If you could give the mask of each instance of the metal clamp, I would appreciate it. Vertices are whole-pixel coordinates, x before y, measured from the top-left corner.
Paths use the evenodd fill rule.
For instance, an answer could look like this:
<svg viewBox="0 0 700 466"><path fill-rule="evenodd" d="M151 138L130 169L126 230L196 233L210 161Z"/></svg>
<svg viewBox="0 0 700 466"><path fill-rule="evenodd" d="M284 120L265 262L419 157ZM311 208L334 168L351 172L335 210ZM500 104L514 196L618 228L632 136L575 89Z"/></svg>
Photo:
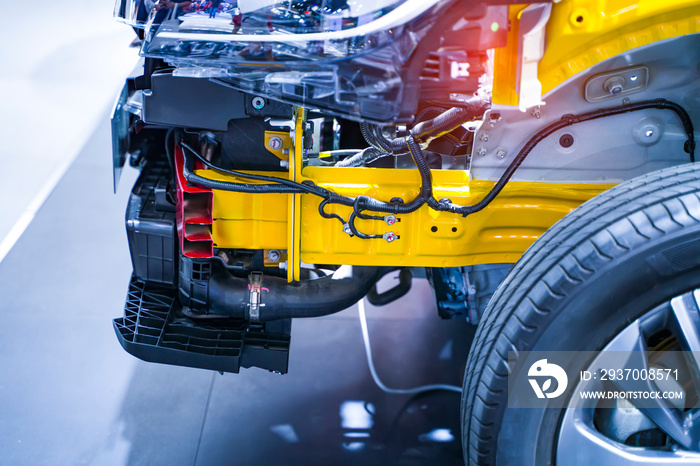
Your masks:
<svg viewBox="0 0 700 466"><path fill-rule="evenodd" d="M260 308L264 305L261 304L262 292L262 286L263 274L260 272L254 272L249 275L249 304L248 302L249 310L249 317L251 322L256 323L260 323Z"/></svg>

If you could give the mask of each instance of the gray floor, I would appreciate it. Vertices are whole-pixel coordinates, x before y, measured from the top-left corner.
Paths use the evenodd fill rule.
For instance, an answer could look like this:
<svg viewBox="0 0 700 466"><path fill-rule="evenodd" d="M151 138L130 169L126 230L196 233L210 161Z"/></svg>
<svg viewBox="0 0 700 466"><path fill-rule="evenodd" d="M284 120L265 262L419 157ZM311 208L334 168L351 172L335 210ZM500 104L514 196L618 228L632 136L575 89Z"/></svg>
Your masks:
<svg viewBox="0 0 700 466"><path fill-rule="evenodd" d="M0 267L0 465L230 465L424 464L461 465L459 439L459 394L438 391L412 398L384 394L373 383L366 365L356 308L325 318L294 322L289 374L281 376L250 368L237 375L146 363L132 358L119 347L110 320L121 315L131 269L122 218L128 193L136 174L133 170L124 173L118 195L112 195L109 134L106 118ZM439 382L459 385L473 329L464 322L439 320L426 281L416 279L411 294L385 308L367 308L378 371L389 385L400 387Z"/></svg>

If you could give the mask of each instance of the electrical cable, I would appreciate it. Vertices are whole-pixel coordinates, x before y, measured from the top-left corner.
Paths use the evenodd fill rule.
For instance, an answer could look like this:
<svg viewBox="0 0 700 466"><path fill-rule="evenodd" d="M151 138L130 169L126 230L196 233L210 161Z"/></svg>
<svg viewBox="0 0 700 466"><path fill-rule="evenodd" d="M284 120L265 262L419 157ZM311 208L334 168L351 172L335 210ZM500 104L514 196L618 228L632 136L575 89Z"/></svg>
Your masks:
<svg viewBox="0 0 700 466"><path fill-rule="evenodd" d="M389 388L382 382L377 373L373 360L365 310L364 305L364 298L357 303L366 356L370 372L374 382L382 391L389 394L404 395L410 395L437 390L442 390L460 393L462 392L461 387L447 384L434 384L402 389Z"/></svg>
<svg viewBox="0 0 700 466"><path fill-rule="evenodd" d="M358 230L354 223L356 216L357 218L357 214L354 210L350 216L347 223L350 229L354 236L356 236L361 239L378 239L383 238L383 235L368 235L363 233Z"/></svg>
<svg viewBox="0 0 700 466"><path fill-rule="evenodd" d="M341 161L335 163L335 167L358 167L372 162L380 158L390 156L394 156L396 155L371 147L369 147Z"/></svg>
<svg viewBox="0 0 700 466"><path fill-rule="evenodd" d="M365 124L361 125L362 134L372 147L350 158L361 157L367 153L401 155L409 152L421 176L420 193L410 202L385 202L366 196L359 196L354 199L336 194L324 188L306 183L299 183L282 178L251 174L224 169L213 165L183 141L179 143L207 166L220 172L243 178L270 182L275 184L259 185L211 180L197 175L191 171L192 161L186 157L184 171L187 180L210 188L242 192L271 193L304 193L313 194L324 198L319 207L319 213L325 218L335 218L342 222L344 227L348 225L351 233L363 239L383 238L383 235L367 235L358 231L354 224L355 218L383 220L380 216L364 215L362 211L370 211L395 214L406 214L416 211L425 204L434 210L454 213L466 216L481 211L496 198L528 155L540 142L553 133L565 127L591 120L646 109L663 109L673 111L679 118L686 132L688 139L686 146L691 162L695 161L695 144L693 123L685 109L678 104L661 99L625 104L621 106L605 108L577 115L566 115L533 135L521 149L489 192L476 204L465 206L454 204L448 199L436 200L433 195L431 171L422 152L421 145L452 130L470 119L477 113L484 110L489 104L476 96L466 108L453 108L432 119L417 124L406 138L385 139L379 127ZM332 203L353 207L353 211L347 223L339 215L325 212L325 207Z"/></svg>
<svg viewBox="0 0 700 466"><path fill-rule="evenodd" d="M460 206L450 203L443 203L443 210L466 216L480 211L490 204L503 189L514 173L537 144L553 133L563 128L579 123L596 119L647 109L661 109L673 111L679 118L686 132L688 139L688 144L687 148L691 162L695 162L694 150L695 146L693 123L685 109L676 103L661 99L631 103L616 107L604 108L577 115L564 115L561 119L549 125L531 137L518 153L514 159L493 187L482 200L471 206Z"/></svg>
<svg viewBox="0 0 700 466"><path fill-rule="evenodd" d="M339 220L343 225L344 226L346 225L346 221L339 215L334 213L327 213L325 210L325 206L330 202L330 198L327 198L320 202L318 210L319 210L319 214L323 217L329 219L334 218Z"/></svg>
<svg viewBox="0 0 700 466"><path fill-rule="evenodd" d="M427 126L420 131L420 137L406 137L405 142L421 174L422 183L421 192L411 203L398 206L366 197L364 199L365 210L370 210L378 212L407 213L404 208L411 204L412 211L426 203L435 210L451 212L465 216L481 211L495 199L531 151L544 139L560 129L579 123L596 119L647 109L663 109L673 111L679 118L686 132L688 138L687 147L691 163L695 161L694 151L695 145L693 124L688 114L683 107L675 103L662 99L626 104L622 106L605 108L577 115L564 115L561 120L554 122L532 136L521 149L492 188L481 201L469 206L461 206L453 203L448 200L436 200L432 194L432 181L429 168L422 154L422 150L416 140L440 133L459 119L453 114L444 118L438 117L443 123L439 125L428 122Z"/></svg>

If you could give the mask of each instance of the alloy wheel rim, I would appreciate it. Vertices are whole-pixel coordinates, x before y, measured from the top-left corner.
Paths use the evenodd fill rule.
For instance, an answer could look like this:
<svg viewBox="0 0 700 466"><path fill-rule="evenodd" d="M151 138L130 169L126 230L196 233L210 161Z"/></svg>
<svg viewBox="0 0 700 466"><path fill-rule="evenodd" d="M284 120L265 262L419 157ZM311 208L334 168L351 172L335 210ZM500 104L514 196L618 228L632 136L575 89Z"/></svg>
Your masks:
<svg viewBox="0 0 700 466"><path fill-rule="evenodd" d="M638 420L641 412L655 429L666 436L666 445L662 447L630 446L601 432L600 425L597 421L599 400L583 399L574 396L569 402L560 426L556 453L557 463L574 466L596 464L613 464L621 466L648 465L695 464L700 465L700 423L698 405L698 391L700 387L700 289L676 297L652 310L633 322L616 335L590 364L586 370L593 372L605 367L613 352L629 352L628 368L640 370L651 368L649 343L651 338L666 334L677 343L677 348L684 352L677 353L685 365L687 393L694 401L690 410L687 405L682 409L663 399L639 401L629 400L632 406L623 410L629 416L634 415ZM573 393L605 389L605 384L621 391L646 390L660 390L655 382L623 379L615 382L604 382L596 380L579 381ZM624 414L615 419L624 419Z"/></svg>

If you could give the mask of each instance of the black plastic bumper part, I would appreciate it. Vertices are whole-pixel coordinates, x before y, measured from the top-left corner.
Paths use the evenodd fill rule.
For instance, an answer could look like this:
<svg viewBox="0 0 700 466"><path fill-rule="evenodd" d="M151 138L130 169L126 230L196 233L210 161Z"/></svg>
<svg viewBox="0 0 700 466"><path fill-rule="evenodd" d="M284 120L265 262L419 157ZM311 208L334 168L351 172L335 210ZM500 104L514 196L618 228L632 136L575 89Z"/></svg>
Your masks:
<svg viewBox="0 0 700 466"><path fill-rule="evenodd" d="M258 367L281 373L287 373L290 340L291 320L285 320L266 324L265 330L247 329L247 322L233 319L213 319L205 323L201 321L196 322L182 314L176 289L156 284L146 283L132 277L127 298L124 317L114 320L114 328L120 343L127 352L138 358L146 361L238 373L241 367Z"/></svg>

